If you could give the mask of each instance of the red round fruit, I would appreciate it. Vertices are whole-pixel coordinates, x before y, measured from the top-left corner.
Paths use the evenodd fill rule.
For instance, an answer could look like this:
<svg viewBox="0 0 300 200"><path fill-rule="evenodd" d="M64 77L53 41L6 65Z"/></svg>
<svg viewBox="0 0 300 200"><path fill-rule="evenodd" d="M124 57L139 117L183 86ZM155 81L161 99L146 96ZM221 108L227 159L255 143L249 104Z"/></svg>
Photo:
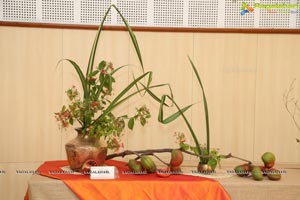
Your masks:
<svg viewBox="0 0 300 200"><path fill-rule="evenodd" d="M162 169L157 169L156 171L156 175L160 177L165 178L169 177L171 174L171 172L169 168L160 168Z"/></svg>

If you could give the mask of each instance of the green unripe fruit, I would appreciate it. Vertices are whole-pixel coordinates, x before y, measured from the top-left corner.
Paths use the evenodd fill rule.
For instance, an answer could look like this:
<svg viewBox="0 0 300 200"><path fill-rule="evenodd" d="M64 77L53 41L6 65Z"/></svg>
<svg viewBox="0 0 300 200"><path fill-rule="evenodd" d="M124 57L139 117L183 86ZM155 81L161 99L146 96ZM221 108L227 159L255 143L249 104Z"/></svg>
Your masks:
<svg viewBox="0 0 300 200"><path fill-rule="evenodd" d="M237 175L241 177L248 176L249 174L248 168L244 165L239 165L235 167L234 170Z"/></svg>
<svg viewBox="0 0 300 200"><path fill-rule="evenodd" d="M265 152L261 157L262 161L264 162L264 166L267 168L272 168L274 166L275 162L276 159L274 154L270 152Z"/></svg>
<svg viewBox="0 0 300 200"><path fill-rule="evenodd" d="M276 181L281 179L281 174L279 170L275 169L271 169L267 171L267 175L270 180L275 180Z"/></svg>
<svg viewBox="0 0 300 200"><path fill-rule="evenodd" d="M140 172L142 171L142 167L141 163L133 159L130 159L128 163L128 165L129 169L133 171L134 172Z"/></svg>
<svg viewBox="0 0 300 200"><path fill-rule="evenodd" d="M261 167L254 166L256 167L253 167L252 171L252 175L253 179L259 181L263 180L263 174L260 168Z"/></svg>
<svg viewBox="0 0 300 200"><path fill-rule="evenodd" d="M151 158L152 157L146 156L142 156L141 159L141 164L143 168L147 170L147 172L152 173L154 173L156 170L157 169L155 164Z"/></svg>

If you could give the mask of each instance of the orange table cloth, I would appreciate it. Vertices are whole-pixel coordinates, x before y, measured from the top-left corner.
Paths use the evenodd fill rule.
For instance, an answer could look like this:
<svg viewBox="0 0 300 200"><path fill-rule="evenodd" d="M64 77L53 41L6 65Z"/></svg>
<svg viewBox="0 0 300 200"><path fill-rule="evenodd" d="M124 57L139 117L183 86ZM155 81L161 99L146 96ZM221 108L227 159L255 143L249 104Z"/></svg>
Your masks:
<svg viewBox="0 0 300 200"><path fill-rule="evenodd" d="M111 180L90 180L89 175L84 175L64 174L61 167L69 165L67 161L47 161L39 167L37 171L42 175L61 180L81 199L86 199L91 200L96 199L119 200L128 200L130 199L135 200L158 199L166 200L170 199L174 200L178 199L183 200L200 200L198 199L225 200L230 199L229 195L218 181L211 179L200 177L184 175L172 175L167 178L163 178L159 177L155 174L148 174L138 175L121 173L129 170L125 163L119 161L109 160L104 163L110 166L116 166L119 171L119 178Z"/></svg>

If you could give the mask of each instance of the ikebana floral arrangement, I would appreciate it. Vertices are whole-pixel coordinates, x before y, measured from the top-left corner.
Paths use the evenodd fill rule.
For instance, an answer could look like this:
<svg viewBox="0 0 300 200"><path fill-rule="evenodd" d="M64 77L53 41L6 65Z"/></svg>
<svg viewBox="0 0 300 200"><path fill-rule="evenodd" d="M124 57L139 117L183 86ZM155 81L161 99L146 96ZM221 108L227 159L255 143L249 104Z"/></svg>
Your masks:
<svg viewBox="0 0 300 200"><path fill-rule="evenodd" d="M192 60L189 58L190 63L196 76L201 89L206 121L206 145L201 145L190 123L184 114L193 104L181 108L174 99L170 84L160 84L152 85L152 71L145 72L142 58L137 40L131 28L121 13L115 5L110 5L101 22L95 37L90 54L85 74L75 61L68 59L60 60L69 62L76 72L80 80L81 86L81 90L73 86L66 91L69 104L63 105L59 112L55 113L55 117L59 123L61 128L65 128L76 125L77 137L70 141L65 145L70 168L75 171L85 172L90 166L97 165L103 165L105 160L120 156L136 155L136 159L130 159L127 166L133 171L138 173L145 169L149 173L157 172L160 177L166 177L166 173L158 170L151 157L155 157L168 167L161 171L181 172L180 167L183 161L183 153L187 153L199 157L198 171L213 171L222 158L226 158L235 157L230 154L226 156L218 154L218 150L210 148L209 118L207 101L202 83L198 72ZM170 123L182 116L194 141L194 145L187 144L184 135L178 135L180 148L176 149L167 148L163 149L138 150L134 151L128 150L118 153L107 155L107 149L118 150L122 147L122 143L121 136L127 124L128 129L133 129L137 121L144 127L151 115L149 109L144 105L136 109L136 114L129 116L127 114L117 115L113 112L115 108L121 105L129 99L137 95L145 96L147 93L154 101L160 104L159 109L158 122L165 124ZM142 73L138 75L132 74L132 80L118 93L114 95L114 86L117 80L115 75L130 65L125 65L116 67L110 62L102 60L96 64L95 57L104 22L108 14L113 7L121 17L127 29L139 61ZM169 88L169 93L158 97L151 89L165 87ZM164 116L164 107L175 106L177 111L166 118ZM171 157L168 163L160 159L155 153L162 153L169 152ZM100 143L99 139L104 139L106 145L104 146ZM208 165L208 169L200 168L199 165ZM171 101L172 105L167 104L167 100Z"/></svg>
<svg viewBox="0 0 300 200"><path fill-rule="evenodd" d="M67 157L70 164L70 168L76 171L80 171L87 163L93 163L96 165L102 165L105 160L107 149L119 150L122 146L121 139L122 133L127 124L128 128L133 129L136 121L138 121L144 126L151 115L149 109L144 105L136 109L136 114L132 116L123 115L117 116L113 113L114 109L131 98L137 95L143 96L147 93L156 101L160 102L160 100L150 89L167 86L171 89L168 84L151 85L152 71L145 72L141 55L138 43L134 34L126 20L115 5L111 5L103 18L97 31L88 61L86 73L84 74L76 62L70 59L66 59L60 60L69 62L76 72L80 80L83 94L82 95L74 85L66 91L70 104L62 106L61 110L55 114L56 120L60 123L60 127L65 128L74 125L79 127L75 129L79 134L76 138L66 144ZM127 29L139 60L142 73L139 75L132 74L132 80L117 94L113 94L113 88L116 81L115 75L130 65L126 65L115 67L112 63L103 60L95 64L95 57L101 32L102 32L104 22L112 7L120 14ZM102 147L99 140L104 139L106 146Z"/></svg>
<svg viewBox="0 0 300 200"><path fill-rule="evenodd" d="M115 5L112 5L108 10L102 20L93 43L89 59L86 73L84 74L76 62L70 59L63 59L70 63L76 71L80 79L83 93L82 96L74 85L66 91L67 97L68 95L69 105L64 105L60 111L54 114L56 118L59 122L61 127L66 128L73 125L77 122L83 135L98 138L105 138L108 148L117 150L120 146L120 137L126 123L130 129L133 129L135 121L139 121L141 125L145 125L150 117L150 110L144 105L139 108L136 108L136 114L130 117L126 115L116 116L113 112L113 110L124 102L136 95L141 94L146 90L142 86L137 84L142 84L145 88L150 89L156 87L161 87L165 84L157 85L151 85L152 71L144 72L143 63L139 47L134 34L127 22ZM118 67L114 67L112 63L103 60L98 63L95 63L95 57L98 43L105 19L111 8L115 8L122 18L127 28L141 65L141 70L143 73L137 77L132 76L132 81L118 94L113 96L112 94L114 83L116 82L115 75L120 72L125 68L130 66L126 65ZM147 82L144 86L141 81L143 81L147 78ZM131 91L136 88L138 88L135 91Z"/></svg>

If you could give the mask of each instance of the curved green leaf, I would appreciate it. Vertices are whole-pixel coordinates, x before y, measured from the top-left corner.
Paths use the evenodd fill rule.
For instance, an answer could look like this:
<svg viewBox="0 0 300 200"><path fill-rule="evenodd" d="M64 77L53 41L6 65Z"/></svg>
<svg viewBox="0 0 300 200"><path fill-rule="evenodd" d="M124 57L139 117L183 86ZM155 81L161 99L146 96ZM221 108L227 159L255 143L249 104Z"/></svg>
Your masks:
<svg viewBox="0 0 300 200"><path fill-rule="evenodd" d="M147 90L145 88L141 89L138 91L136 91L132 93L116 103L115 106L117 106L130 98L135 95L141 92L142 91ZM148 86L150 87L147 89L151 89L154 88L167 86L170 87L169 84L159 84L157 85ZM152 98L160 103L162 101L157 97ZM169 105L165 104L164 105L169 107ZM171 91L171 88L170 89Z"/></svg>
<svg viewBox="0 0 300 200"><path fill-rule="evenodd" d="M103 118L104 117L112 111L116 106L116 105L121 98L132 88L135 84L146 76L150 74L152 74L152 72L148 72L146 73L145 73L140 76L136 79L131 82L127 87L120 92L110 104L103 112L95 121L96 121Z"/></svg>
<svg viewBox="0 0 300 200"><path fill-rule="evenodd" d="M76 71L80 79L82 86L84 94L84 98L86 98L88 96L87 89L87 83L85 78L80 68L77 64L77 63L69 59L64 59L62 60L66 60L70 62Z"/></svg>
<svg viewBox="0 0 300 200"><path fill-rule="evenodd" d="M100 35L103 28L103 26L108 14L110 11L112 7L118 12L124 23L128 31L137 54L143 71L144 73L144 68L139 46L135 36L131 28L126 20L117 7L114 4L110 6L103 17L97 32L91 51L89 59L88 66L86 74L86 77L88 77L88 74L92 72L93 70L94 61L97 48Z"/></svg>
<svg viewBox="0 0 300 200"><path fill-rule="evenodd" d="M207 146L207 151L210 152L210 134L209 121L209 117L207 101L206 96L204 90L204 88L201 81L200 76L194 64L190 58L191 57L188 57L193 69L198 81L202 91L203 100L204 104L205 115L206 123L206 132L207 144L206 142Z"/></svg>
<svg viewBox="0 0 300 200"><path fill-rule="evenodd" d="M182 109L180 109L180 108L174 100L174 99L167 95L163 95L161 101L159 112L158 121L164 124L167 124L175 120L178 116L182 116L192 136L195 143L196 147L199 151L200 156L202 154L201 150L200 145L197 138L195 133L185 115L184 114L184 113L188 108L192 106L193 105L190 105ZM170 116L165 119L164 118L163 111L163 107L164 103L166 100L166 98L170 99L174 104L178 110L179 111Z"/></svg>
<svg viewBox="0 0 300 200"><path fill-rule="evenodd" d="M110 6L103 17L97 32L95 37L93 45L91 51L89 59L88 66L86 73L86 77L88 78L89 72L90 74L93 70L93 68L95 57L96 52L97 48L100 35L103 28L103 25L105 21L107 16L111 9L111 6Z"/></svg>
<svg viewBox="0 0 300 200"><path fill-rule="evenodd" d="M127 21L116 6L114 5L112 5L119 14L123 21L128 31L131 38L132 42L134 46L140 62L143 72L144 72L144 67L141 54L140 51L140 49L134 33L133 32L130 26Z"/></svg>

